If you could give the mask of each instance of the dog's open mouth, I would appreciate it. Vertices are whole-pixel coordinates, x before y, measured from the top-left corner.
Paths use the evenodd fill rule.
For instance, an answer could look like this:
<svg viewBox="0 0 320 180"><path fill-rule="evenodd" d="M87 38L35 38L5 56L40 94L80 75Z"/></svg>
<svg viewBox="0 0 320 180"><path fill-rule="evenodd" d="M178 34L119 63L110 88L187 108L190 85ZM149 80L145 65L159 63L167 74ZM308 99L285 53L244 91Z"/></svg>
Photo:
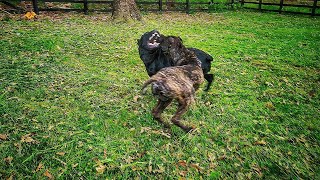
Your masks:
<svg viewBox="0 0 320 180"><path fill-rule="evenodd" d="M148 39L147 44L148 48L153 49L153 48L157 48L158 47L160 43L157 42L158 38L160 38L160 35L156 32L155 32L149 37L149 41Z"/></svg>

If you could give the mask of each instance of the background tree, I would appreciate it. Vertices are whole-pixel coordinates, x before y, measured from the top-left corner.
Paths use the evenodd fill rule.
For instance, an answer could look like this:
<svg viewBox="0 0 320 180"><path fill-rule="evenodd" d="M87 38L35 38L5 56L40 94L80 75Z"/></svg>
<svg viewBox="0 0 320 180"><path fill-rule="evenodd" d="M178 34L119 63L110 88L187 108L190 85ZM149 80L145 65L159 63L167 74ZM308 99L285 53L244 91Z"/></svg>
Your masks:
<svg viewBox="0 0 320 180"><path fill-rule="evenodd" d="M113 13L112 15L113 19L121 21L123 20L126 21L133 19L134 20L138 20L140 21L142 17L141 16L140 12L134 0L114 0L114 2L113 7L114 5Z"/></svg>

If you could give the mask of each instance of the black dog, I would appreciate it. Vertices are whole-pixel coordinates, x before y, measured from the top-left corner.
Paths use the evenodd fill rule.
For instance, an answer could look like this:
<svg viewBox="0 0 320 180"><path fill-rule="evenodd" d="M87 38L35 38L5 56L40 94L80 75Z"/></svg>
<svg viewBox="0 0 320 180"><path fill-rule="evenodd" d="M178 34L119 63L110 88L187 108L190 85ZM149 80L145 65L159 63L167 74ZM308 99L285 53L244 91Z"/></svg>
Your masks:
<svg viewBox="0 0 320 180"><path fill-rule="evenodd" d="M182 115L187 111L190 104L195 101L195 93L196 91L204 80L204 77L200 61L197 57L194 52L184 47L180 38L173 36L168 36L160 43L161 49L165 52L163 53L177 65L163 68L154 75L148 80L144 84L142 88L143 92L145 91L147 86L151 83L152 89L152 93L158 98L158 102L152 111L153 118L158 121L162 123L167 127L170 126L162 120L161 115L164 110L173 100L177 100L178 104L178 109L170 121L184 130L184 131L188 132L194 128L186 126L180 122Z"/></svg>
<svg viewBox="0 0 320 180"><path fill-rule="evenodd" d="M143 34L138 42L139 50L139 54L142 61L144 62L148 75L151 76L155 74L161 69L165 67L173 66L177 65L165 56L159 45L164 37L166 36L161 35L158 31L154 30L153 31L147 32ZM211 63L213 60L212 56L201 50L194 48L186 48L189 50L193 51L197 57L201 62L201 67L203 71L204 77L208 82L208 84L205 90L205 91L209 90L213 80L213 74L208 74L211 68Z"/></svg>

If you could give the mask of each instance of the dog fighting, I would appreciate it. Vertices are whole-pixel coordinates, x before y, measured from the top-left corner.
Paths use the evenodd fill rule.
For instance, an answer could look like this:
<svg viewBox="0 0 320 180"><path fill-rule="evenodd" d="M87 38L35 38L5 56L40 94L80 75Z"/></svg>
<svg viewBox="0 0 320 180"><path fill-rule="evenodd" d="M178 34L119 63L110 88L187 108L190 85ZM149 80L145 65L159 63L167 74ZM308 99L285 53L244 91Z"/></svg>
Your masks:
<svg viewBox="0 0 320 180"><path fill-rule="evenodd" d="M210 71L212 58L210 55L196 48L187 48L184 46L181 38L174 36L167 36L161 35L158 31L154 30L146 33L138 41L140 57L144 63L147 71L150 78L143 84L142 93L144 94L148 86L151 85L152 94L156 97L158 101L156 106L152 109L152 115L154 119L163 124L165 128L170 128L169 124L164 121L161 116L162 113L175 99L178 103L178 107L175 113L171 119L171 122L186 132L192 131L193 127L185 126L181 121L181 116L187 111L189 107L195 100L195 93L203 82L205 78L208 82L206 90L209 89L213 79L213 75L207 73Z"/></svg>
<svg viewBox="0 0 320 180"><path fill-rule="evenodd" d="M140 57L144 64L147 72L149 76L151 76L157 73L160 69L171 66L175 66L178 65L173 63L164 53L161 49L159 45L159 41L165 37L164 35L160 34L160 32L156 30L152 30L152 31L144 33L138 41L138 49ZM197 57L201 62L201 66L204 76L204 77L208 83L205 89L205 92L209 90L211 85L214 78L213 74L207 74L210 72L211 68L211 64L213 60L213 57L207 53L199 49L195 48L186 48L189 50L194 52Z"/></svg>

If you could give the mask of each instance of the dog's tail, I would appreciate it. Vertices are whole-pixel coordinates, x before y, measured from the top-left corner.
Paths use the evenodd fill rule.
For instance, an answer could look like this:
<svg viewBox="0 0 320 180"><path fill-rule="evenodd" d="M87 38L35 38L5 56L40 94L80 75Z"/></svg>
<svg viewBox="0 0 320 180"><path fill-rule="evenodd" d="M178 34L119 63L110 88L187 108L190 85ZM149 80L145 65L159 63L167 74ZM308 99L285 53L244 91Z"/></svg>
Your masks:
<svg viewBox="0 0 320 180"><path fill-rule="evenodd" d="M157 80L155 80L151 78L145 82L142 87L141 92L143 94L145 94L147 89L147 86L152 83L156 81Z"/></svg>

